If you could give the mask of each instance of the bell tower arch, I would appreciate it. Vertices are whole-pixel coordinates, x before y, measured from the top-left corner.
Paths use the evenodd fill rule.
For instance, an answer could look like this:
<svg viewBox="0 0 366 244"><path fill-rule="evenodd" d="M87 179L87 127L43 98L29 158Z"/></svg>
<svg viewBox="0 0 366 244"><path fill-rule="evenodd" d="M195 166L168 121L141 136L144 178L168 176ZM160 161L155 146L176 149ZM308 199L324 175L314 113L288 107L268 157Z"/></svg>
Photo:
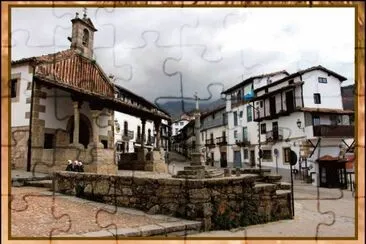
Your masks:
<svg viewBox="0 0 366 244"><path fill-rule="evenodd" d="M87 16L86 12L86 8L84 8L84 11L83 18L79 18L79 14L77 12L75 18L71 20L72 24L72 37L67 38L71 41L71 45L70 47L77 50L86 57L90 59L94 58L93 57L93 48L94 34L97 30L94 26L91 20Z"/></svg>

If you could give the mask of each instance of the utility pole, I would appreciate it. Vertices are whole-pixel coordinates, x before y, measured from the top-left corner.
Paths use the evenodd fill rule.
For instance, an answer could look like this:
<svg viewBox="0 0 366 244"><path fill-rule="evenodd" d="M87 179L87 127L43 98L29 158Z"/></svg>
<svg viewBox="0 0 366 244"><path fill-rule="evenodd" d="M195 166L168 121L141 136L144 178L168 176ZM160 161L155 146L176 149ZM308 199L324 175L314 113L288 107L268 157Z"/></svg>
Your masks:
<svg viewBox="0 0 366 244"><path fill-rule="evenodd" d="M259 117L260 119L260 114L259 109L255 108L253 107L255 106L251 106L256 110L257 114L258 123L257 121L258 132L258 150L259 160L258 158L259 163L260 175L262 175L261 166L261 159L262 155L261 150L261 131Z"/></svg>

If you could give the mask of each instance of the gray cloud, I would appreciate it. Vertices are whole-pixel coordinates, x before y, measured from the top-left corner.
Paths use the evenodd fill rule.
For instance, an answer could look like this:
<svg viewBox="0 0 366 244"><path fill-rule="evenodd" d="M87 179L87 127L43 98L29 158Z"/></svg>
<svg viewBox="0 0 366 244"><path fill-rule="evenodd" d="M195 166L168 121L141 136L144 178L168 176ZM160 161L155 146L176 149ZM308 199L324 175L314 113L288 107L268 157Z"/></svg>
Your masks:
<svg viewBox="0 0 366 244"><path fill-rule="evenodd" d="M95 34L95 58L107 74L114 74L119 84L152 101L161 96L180 96L180 75L167 76L179 71L182 75L184 95L192 97L196 90L200 97L208 97L207 85L214 82L220 82L227 88L247 77L261 73L266 73L284 69L291 73L303 68L320 64L349 78L344 84L354 83L353 64L354 40L353 11L347 9L334 11L328 8L318 15L319 9L306 11L293 8L289 15L289 9L262 9L216 8L205 9L151 8L145 9L137 8L88 9L88 14L98 30ZM82 15L82 9L69 9L35 8L19 9L12 9L12 25L13 41L12 60L55 52L68 48L70 44L66 38L71 35L71 20L77 11ZM215 85L211 90L216 99L223 88ZM335 51L328 48L329 44L335 47ZM325 25L336 25L330 28L324 28ZM339 25L339 18L343 24Z"/></svg>

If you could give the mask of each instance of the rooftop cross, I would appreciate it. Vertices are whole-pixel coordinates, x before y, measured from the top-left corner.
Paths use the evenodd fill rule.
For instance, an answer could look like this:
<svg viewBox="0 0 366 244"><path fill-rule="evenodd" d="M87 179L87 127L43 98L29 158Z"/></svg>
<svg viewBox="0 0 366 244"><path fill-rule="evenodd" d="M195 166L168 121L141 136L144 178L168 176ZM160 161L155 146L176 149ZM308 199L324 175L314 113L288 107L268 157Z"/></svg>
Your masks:
<svg viewBox="0 0 366 244"><path fill-rule="evenodd" d="M197 95L197 93L196 91L194 95L196 102L196 110L199 110L199 105L198 101L199 99Z"/></svg>
<svg viewBox="0 0 366 244"><path fill-rule="evenodd" d="M85 6L83 9L84 14L83 15L84 18L88 17L87 16L87 9Z"/></svg>

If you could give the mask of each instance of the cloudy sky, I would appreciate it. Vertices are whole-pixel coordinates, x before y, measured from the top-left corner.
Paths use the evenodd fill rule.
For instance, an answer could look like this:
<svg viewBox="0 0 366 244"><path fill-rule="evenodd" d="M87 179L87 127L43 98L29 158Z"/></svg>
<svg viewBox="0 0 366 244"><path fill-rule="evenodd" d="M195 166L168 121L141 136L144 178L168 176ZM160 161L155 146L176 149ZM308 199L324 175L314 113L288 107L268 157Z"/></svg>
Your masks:
<svg viewBox="0 0 366 244"><path fill-rule="evenodd" d="M192 97L195 91L199 97L217 99L221 91L251 76L286 69L289 73L320 64L348 78L342 85L354 84L354 45L355 41L354 8L183 8L88 8L87 13L98 30L94 37L94 57L107 74L114 74L117 83L152 101L160 97L179 97L182 91L185 97ZM12 8L12 60L52 53L69 48L70 43L66 38L71 35L71 19L75 17L75 12L79 12L81 18L83 10L79 8ZM170 99L159 99L160 104Z"/></svg>

